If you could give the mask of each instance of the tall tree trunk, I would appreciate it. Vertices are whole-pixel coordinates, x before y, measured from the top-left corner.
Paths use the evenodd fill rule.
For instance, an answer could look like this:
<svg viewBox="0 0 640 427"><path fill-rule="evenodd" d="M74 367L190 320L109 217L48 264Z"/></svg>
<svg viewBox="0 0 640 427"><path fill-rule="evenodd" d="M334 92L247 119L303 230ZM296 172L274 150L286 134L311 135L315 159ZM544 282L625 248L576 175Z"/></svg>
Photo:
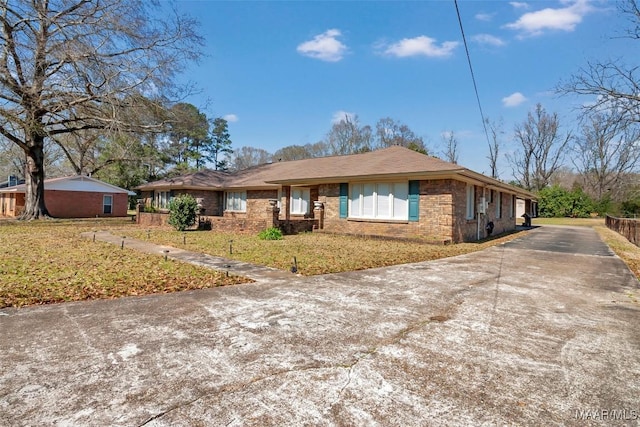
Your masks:
<svg viewBox="0 0 640 427"><path fill-rule="evenodd" d="M44 195L44 181L45 177L43 165L44 165L44 138L41 136L33 136L34 142L25 153L26 155L25 180L25 207L19 218L22 220L30 220L49 217L50 216L45 204Z"/></svg>

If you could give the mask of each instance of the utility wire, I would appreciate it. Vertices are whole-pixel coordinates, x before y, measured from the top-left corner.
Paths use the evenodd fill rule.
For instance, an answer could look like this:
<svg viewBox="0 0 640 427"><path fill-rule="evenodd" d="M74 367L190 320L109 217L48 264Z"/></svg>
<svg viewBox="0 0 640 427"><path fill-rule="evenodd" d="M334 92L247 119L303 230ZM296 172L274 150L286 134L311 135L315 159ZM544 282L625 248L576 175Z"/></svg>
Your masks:
<svg viewBox="0 0 640 427"><path fill-rule="evenodd" d="M465 49L474 89L481 117L485 135L487 140L488 145L491 146L491 144L486 125L484 114L482 108L475 77L470 57L468 46L465 35L461 18L458 6L457 0L454 0L457 16L460 28Z"/></svg>

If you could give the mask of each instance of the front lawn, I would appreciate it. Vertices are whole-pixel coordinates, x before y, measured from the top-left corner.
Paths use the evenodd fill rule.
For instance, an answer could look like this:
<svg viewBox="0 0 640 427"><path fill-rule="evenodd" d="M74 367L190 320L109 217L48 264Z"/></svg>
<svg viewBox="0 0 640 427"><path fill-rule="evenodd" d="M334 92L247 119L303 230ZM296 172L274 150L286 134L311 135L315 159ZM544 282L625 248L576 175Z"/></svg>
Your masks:
<svg viewBox="0 0 640 427"><path fill-rule="evenodd" d="M522 235L518 233L476 243L441 245L411 241L406 241L316 233L307 233L285 236L283 240L260 240L257 235L224 233L208 231L188 231L183 233L164 228L158 229L127 231L131 237L150 240L155 243L272 267L289 271L296 259L299 274L314 275L341 272L430 260L464 254L486 248Z"/></svg>
<svg viewBox="0 0 640 427"><path fill-rule="evenodd" d="M285 236L283 240L260 240L257 235L219 233L210 231L196 231L178 232L168 228L142 228L127 220L54 220L23 222L2 220L0 226L0 308L7 307L171 292L245 283L250 280L171 260L165 261L162 256L144 254L131 249L80 237L80 232L106 230L117 236L125 236L151 242L277 268L289 271L296 260L299 274L308 275L332 273L430 260L459 255L480 250L522 236L524 231L479 242L447 245L314 233ZM585 225L594 227L606 242L630 267L636 275L640 275L640 250L622 237L604 227L602 220L565 220L552 222L559 225ZM533 225L540 225L548 221L536 218Z"/></svg>
<svg viewBox="0 0 640 427"><path fill-rule="evenodd" d="M80 237L81 232L99 229L130 230L138 228L129 221L123 220L60 221L56 220L21 222L2 220L0 224L0 308L15 306L95 299L103 299L204 288L248 282L246 278L228 277L222 273L180 262L166 261L160 256L149 255L105 243L91 241Z"/></svg>

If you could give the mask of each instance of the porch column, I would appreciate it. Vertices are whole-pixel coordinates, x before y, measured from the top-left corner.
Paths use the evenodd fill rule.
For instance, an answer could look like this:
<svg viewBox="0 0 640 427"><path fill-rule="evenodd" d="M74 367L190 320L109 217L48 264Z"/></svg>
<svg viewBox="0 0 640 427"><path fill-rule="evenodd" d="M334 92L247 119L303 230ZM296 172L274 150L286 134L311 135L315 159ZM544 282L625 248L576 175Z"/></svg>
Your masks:
<svg viewBox="0 0 640 427"><path fill-rule="evenodd" d="M322 202L318 201L314 201L314 207L313 211L314 215L314 218L318 220L318 229L323 229L324 225L324 206Z"/></svg>
<svg viewBox="0 0 640 427"><path fill-rule="evenodd" d="M266 223L267 228L274 227L279 228L280 221L279 220L279 214L280 210L277 205L278 199L269 199L269 205L267 208L267 225Z"/></svg>

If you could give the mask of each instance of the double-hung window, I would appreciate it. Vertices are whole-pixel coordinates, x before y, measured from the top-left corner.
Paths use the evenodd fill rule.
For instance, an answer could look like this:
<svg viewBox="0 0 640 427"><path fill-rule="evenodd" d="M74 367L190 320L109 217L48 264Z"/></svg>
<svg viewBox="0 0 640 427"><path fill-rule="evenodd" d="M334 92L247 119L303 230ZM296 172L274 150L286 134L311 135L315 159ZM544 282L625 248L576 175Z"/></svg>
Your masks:
<svg viewBox="0 0 640 427"><path fill-rule="evenodd" d="M309 213L310 199L310 190L307 188L301 188L291 187L290 214L305 215Z"/></svg>
<svg viewBox="0 0 640 427"><path fill-rule="evenodd" d="M350 185L349 206L349 216L353 218L407 220L408 218L408 182L396 182L394 183L355 183Z"/></svg>
<svg viewBox="0 0 640 427"><path fill-rule="evenodd" d="M230 191L225 193L225 210L229 211L246 212L246 191Z"/></svg>
<svg viewBox="0 0 640 427"><path fill-rule="evenodd" d="M502 216L502 193L498 191L496 191L495 206L495 218L499 220Z"/></svg>
<svg viewBox="0 0 640 427"><path fill-rule="evenodd" d="M171 199L171 191L156 191L155 194L155 204L156 208L163 209L168 209L169 207L169 203Z"/></svg>
<svg viewBox="0 0 640 427"><path fill-rule="evenodd" d="M466 219L474 219L475 213L475 186L471 184L467 184L466 191Z"/></svg>
<svg viewBox="0 0 640 427"><path fill-rule="evenodd" d="M103 214L112 214L113 196L111 195L104 195L103 198Z"/></svg>

